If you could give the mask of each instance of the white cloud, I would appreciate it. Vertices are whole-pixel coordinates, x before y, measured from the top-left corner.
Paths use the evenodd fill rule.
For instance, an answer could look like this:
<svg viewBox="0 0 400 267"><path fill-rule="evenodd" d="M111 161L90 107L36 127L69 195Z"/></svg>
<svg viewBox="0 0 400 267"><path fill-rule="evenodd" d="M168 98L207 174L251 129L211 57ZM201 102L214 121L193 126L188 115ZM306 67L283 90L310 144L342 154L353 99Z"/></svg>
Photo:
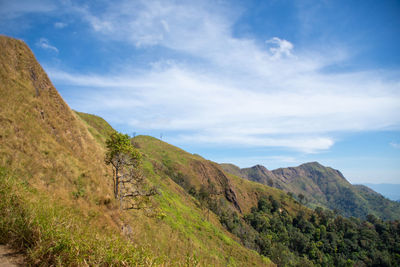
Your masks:
<svg viewBox="0 0 400 267"><path fill-rule="evenodd" d="M54 27L58 29L62 29L68 26L68 24L63 22L56 22L55 24L54 22Z"/></svg>
<svg viewBox="0 0 400 267"><path fill-rule="evenodd" d="M277 37L273 37L272 39L266 41L267 44L271 44L276 46L274 47L270 47L269 49L274 58L278 59L281 58L282 55L288 56L292 56L291 50L292 51L294 47L293 44L286 40L283 40Z"/></svg>
<svg viewBox="0 0 400 267"><path fill-rule="evenodd" d="M57 53L60 51L54 46L49 43L48 39L44 38L40 38L37 44L40 47L44 49L53 51Z"/></svg>
<svg viewBox="0 0 400 267"><path fill-rule="evenodd" d="M322 73L321 69L346 58L347 51L331 49L329 53L321 54L311 51L295 53L293 44L275 36L267 42L270 47L253 39L235 37L232 32L237 14L226 7L208 3L157 1L123 1L113 4L103 13L94 15L89 8L75 8L101 38L129 42L133 49L145 49L150 46L168 49L180 56L176 58L155 60L149 69L136 70L131 64L119 68L127 70L118 74L75 74L49 69L50 77L64 87L85 87L88 93L84 96L80 90L72 101L81 98L85 105L73 107L99 114L113 114L114 122L129 123L134 130L153 130L181 132L174 137L175 144L192 143L249 146L284 147L311 153L328 149L335 143L335 132L379 130L400 127L400 119L397 115L400 111L400 85L397 73L374 72Z"/></svg>

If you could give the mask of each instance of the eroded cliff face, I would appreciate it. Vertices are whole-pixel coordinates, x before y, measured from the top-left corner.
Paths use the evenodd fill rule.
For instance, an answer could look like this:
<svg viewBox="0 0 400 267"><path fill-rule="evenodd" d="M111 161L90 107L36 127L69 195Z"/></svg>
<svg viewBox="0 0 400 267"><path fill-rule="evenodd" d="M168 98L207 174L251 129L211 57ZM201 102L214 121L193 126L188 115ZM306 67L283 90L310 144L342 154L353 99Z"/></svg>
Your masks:
<svg viewBox="0 0 400 267"><path fill-rule="evenodd" d="M242 210L238 201L235 190L231 183L229 179L221 169L220 167L208 161L194 160L191 165L195 173L197 173L200 180L202 184L207 186L211 183L216 187L218 195L223 195L241 214Z"/></svg>

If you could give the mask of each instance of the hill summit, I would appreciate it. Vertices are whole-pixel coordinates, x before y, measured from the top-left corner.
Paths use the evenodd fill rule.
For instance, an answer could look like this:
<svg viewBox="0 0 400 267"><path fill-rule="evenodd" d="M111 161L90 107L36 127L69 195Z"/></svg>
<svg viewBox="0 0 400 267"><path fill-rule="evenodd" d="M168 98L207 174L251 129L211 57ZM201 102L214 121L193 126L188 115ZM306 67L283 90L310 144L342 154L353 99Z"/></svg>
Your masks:
<svg viewBox="0 0 400 267"><path fill-rule="evenodd" d="M365 218L369 214L373 214L383 219L400 219L400 205L383 197L383 196L364 186L353 185L348 182L341 172L332 168L324 166L317 162L309 162L301 165L297 167L281 168L271 171L260 165L256 165L252 167L240 169L240 168L231 164L221 164L225 171L232 173L246 179L257 182L283 190L292 194L301 202L311 207L322 206L336 211L348 217L352 216L361 218Z"/></svg>

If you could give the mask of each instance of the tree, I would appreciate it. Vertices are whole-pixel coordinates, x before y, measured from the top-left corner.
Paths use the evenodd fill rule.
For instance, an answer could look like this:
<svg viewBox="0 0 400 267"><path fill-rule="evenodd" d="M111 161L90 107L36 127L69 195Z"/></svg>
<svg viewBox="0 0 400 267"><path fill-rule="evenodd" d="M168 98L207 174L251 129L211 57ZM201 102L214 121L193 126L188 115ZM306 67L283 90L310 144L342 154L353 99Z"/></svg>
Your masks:
<svg viewBox="0 0 400 267"><path fill-rule="evenodd" d="M125 209L138 209L142 208L144 203L147 202L149 197L154 195L158 192L154 188L146 189L145 180L140 168L141 164L141 154L131 143L129 136L125 134L114 132L110 136L106 141L107 152L106 154L105 161L107 165L112 165L113 169L113 187L115 199L119 199L121 207Z"/></svg>

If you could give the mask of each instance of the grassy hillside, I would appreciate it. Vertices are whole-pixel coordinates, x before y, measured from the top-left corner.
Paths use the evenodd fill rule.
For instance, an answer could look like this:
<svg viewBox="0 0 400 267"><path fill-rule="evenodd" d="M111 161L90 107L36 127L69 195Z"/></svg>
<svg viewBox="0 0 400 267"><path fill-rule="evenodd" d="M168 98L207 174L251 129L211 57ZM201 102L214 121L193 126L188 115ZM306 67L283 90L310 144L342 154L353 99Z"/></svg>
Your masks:
<svg viewBox="0 0 400 267"><path fill-rule="evenodd" d="M365 187L351 185L343 176L340 172L329 167L326 167L316 162L301 164L299 167L282 168L271 171L262 166L258 165L250 168L241 169L235 166L224 164L220 165L227 171L235 174L239 173L241 177L290 192L300 201L304 204L313 208L319 206L334 210L346 216L353 216L361 218L365 218L368 214L372 214L386 220L400 219L400 205Z"/></svg>
<svg viewBox="0 0 400 267"><path fill-rule="evenodd" d="M206 212L196 199L186 192L167 175L159 172L149 156L144 159L143 170L149 182L157 187L160 194L153 199L152 210L122 211L112 197L112 171L104 162L105 148L104 141L112 129L104 120L96 116L72 111L58 93L28 47L21 41L1 36L0 41L0 166L0 243L8 243L25 252L27 263L34 264L65 266L131 265L148 266L154 265L173 266L220 266L273 265L268 259L239 244L236 237L227 231L212 212ZM221 176L221 184L226 182ZM198 169L202 166L191 166Z"/></svg>
<svg viewBox="0 0 400 267"><path fill-rule="evenodd" d="M152 198L151 205L139 210L123 211L112 196L112 171L105 163L105 141L113 129L106 121L94 115L72 111L59 95L29 49L23 42L5 37L0 37L0 203L0 243L9 244L24 251L28 265L55 266L272 266L276 264L280 266L334 266L355 265L395 266L400 264L399 222L383 222L372 216L366 221L346 219L321 209L312 211L281 190L250 181L224 171L220 165L149 136L136 136L131 143L143 154L142 170L148 184L156 187L159 194ZM294 172L312 173L314 182L318 181L320 168L311 167ZM358 192L366 198L371 195L366 188L359 188ZM253 173L269 173L259 166ZM241 174L241 170L232 165L235 174ZM292 176L285 177L289 182Z"/></svg>
<svg viewBox="0 0 400 267"><path fill-rule="evenodd" d="M74 111L78 116L86 125L88 129L92 136L96 138L100 145L104 146L106 140L109 135L115 131L112 127L113 126L109 125L107 121L100 117L95 115L76 111Z"/></svg>
<svg viewBox="0 0 400 267"><path fill-rule="evenodd" d="M291 195L279 190L224 173L217 164L148 136L139 136L133 139L135 144L142 152L154 171L163 179L171 178L184 191L190 194L193 200L208 213L207 207L212 211L210 221L219 220L223 227L233 234L232 239L237 240L245 246L257 250L260 254L270 257L278 266L397 266L400 262L399 232L400 226L398 222L384 222L373 216L368 216L368 221L363 221L355 218L347 219L330 211L319 208L313 211L305 207L293 199Z"/></svg>

